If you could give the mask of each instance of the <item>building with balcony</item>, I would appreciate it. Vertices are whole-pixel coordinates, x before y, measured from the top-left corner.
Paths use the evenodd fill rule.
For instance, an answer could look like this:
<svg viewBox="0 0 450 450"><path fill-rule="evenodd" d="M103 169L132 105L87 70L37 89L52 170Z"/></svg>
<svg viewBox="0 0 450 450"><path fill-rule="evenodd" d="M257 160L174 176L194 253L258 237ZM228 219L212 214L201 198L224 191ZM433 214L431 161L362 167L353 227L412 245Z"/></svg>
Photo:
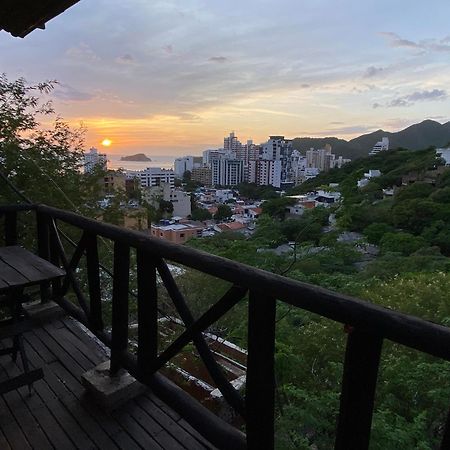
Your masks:
<svg viewBox="0 0 450 450"><path fill-rule="evenodd" d="M174 187L175 175L174 171L171 169L169 169L151 167L144 170L138 171L127 171L126 174L128 179L132 179L137 178L140 182L141 187L153 187L163 185L161 184L166 183L173 187Z"/></svg>
<svg viewBox="0 0 450 450"><path fill-rule="evenodd" d="M235 159L228 159L221 157L223 158L213 159L212 162L212 184L215 186L235 186L243 182L244 178L244 165L243 161Z"/></svg>
<svg viewBox="0 0 450 450"><path fill-rule="evenodd" d="M369 153L370 156L375 155L383 151L388 151L389 149L389 138L387 137L383 137L381 141L379 141L374 145L372 149Z"/></svg>

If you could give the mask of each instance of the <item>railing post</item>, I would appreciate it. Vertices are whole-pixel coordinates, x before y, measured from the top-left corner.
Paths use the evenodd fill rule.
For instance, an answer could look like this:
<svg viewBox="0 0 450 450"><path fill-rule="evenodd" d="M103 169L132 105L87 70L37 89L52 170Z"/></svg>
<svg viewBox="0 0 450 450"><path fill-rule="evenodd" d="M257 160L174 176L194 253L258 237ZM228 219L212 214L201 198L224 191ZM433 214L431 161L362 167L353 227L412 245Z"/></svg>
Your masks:
<svg viewBox="0 0 450 450"><path fill-rule="evenodd" d="M128 296L129 274L130 250L128 246L117 241L114 243L114 271L113 288L112 311L112 329L111 358L110 372L113 376L121 367L121 357L127 349L128 345Z"/></svg>
<svg viewBox="0 0 450 450"><path fill-rule="evenodd" d="M447 415L447 417L446 422L440 448L442 450L446 450L450 448L450 408Z"/></svg>
<svg viewBox="0 0 450 450"><path fill-rule="evenodd" d="M383 339L379 336L356 329L352 329L349 333L346 350L342 385L339 416L335 446L335 450L362 450L367 449L369 444L375 392Z"/></svg>
<svg viewBox="0 0 450 450"><path fill-rule="evenodd" d="M61 263L61 259L59 255L58 244L59 236L57 235L58 231L55 219L49 218L49 259L52 264L60 268ZM51 282L52 290L52 298L56 298L60 295L62 286L62 282L60 278L56 279ZM65 249L61 249L62 252Z"/></svg>
<svg viewBox="0 0 450 450"><path fill-rule="evenodd" d="M152 255L139 249L137 251L137 273L138 295L138 349L137 354L139 367L144 373L148 371L152 362L156 359L158 351L158 315L156 265Z"/></svg>
<svg viewBox="0 0 450 450"><path fill-rule="evenodd" d="M5 245L10 246L17 245L17 211L7 211L5 214Z"/></svg>
<svg viewBox="0 0 450 450"><path fill-rule="evenodd" d="M89 320L91 327L95 330L103 330L102 310L100 281L98 248L97 237L95 234L90 233L86 233L86 253L88 282L89 288L90 310Z"/></svg>
<svg viewBox="0 0 450 450"><path fill-rule="evenodd" d="M249 297L248 330L248 347L246 389L246 410L247 422L246 429L248 450L265 449L269 450L274 448L274 420L275 386L274 356L275 346L275 326L276 300L259 292L251 291Z"/></svg>
<svg viewBox="0 0 450 450"><path fill-rule="evenodd" d="M37 233L38 243L38 255L45 260L49 260L49 252L50 254L49 245L49 219L47 215L36 211ZM40 284L41 301L44 303L48 301L50 297L50 282L44 282Z"/></svg>

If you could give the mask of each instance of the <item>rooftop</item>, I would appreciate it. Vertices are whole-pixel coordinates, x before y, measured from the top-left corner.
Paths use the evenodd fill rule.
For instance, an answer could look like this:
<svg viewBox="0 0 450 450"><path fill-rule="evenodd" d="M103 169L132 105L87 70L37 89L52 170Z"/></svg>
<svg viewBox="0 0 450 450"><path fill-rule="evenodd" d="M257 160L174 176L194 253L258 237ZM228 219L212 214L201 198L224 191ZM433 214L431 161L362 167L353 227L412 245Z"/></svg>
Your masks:
<svg viewBox="0 0 450 450"><path fill-rule="evenodd" d="M45 0L41 1L27 0L5 0L0 3L0 31L3 29L16 37L24 37L37 28L45 29L45 24L49 21L63 12L78 2L80 0Z"/></svg>

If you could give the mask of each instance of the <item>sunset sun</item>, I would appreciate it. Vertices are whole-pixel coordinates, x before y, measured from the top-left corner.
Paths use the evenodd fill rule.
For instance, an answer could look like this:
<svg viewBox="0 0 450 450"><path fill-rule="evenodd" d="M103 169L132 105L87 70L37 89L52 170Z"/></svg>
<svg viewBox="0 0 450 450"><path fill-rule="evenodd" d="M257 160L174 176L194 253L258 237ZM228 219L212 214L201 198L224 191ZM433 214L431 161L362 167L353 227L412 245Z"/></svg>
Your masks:
<svg viewBox="0 0 450 450"><path fill-rule="evenodd" d="M105 139L101 142L102 146L108 147L111 146L112 142L110 139Z"/></svg>

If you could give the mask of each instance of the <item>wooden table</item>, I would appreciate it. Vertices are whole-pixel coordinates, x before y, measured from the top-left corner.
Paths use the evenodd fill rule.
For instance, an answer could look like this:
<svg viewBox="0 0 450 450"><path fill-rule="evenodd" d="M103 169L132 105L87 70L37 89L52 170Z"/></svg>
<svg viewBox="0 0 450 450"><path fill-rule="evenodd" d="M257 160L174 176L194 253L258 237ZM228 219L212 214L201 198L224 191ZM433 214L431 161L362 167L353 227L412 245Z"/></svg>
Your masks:
<svg viewBox="0 0 450 450"><path fill-rule="evenodd" d="M43 377L42 369L30 370L23 343L21 334L30 328L30 322L24 319L22 305L23 291L26 287L54 280L65 275L64 271L49 262L18 246L0 247L0 293L5 299L4 305L10 309L11 319L0 322L0 339L12 338L13 346L0 349L0 355L11 354L15 362L18 352L20 354L24 370L24 374L9 379L0 383L0 394L28 384L30 391L33 382Z"/></svg>
<svg viewBox="0 0 450 450"><path fill-rule="evenodd" d="M48 281L64 276L65 272L61 269L55 266L49 262L18 246L0 247L0 293L10 291L14 289L22 289L26 287Z"/></svg>

